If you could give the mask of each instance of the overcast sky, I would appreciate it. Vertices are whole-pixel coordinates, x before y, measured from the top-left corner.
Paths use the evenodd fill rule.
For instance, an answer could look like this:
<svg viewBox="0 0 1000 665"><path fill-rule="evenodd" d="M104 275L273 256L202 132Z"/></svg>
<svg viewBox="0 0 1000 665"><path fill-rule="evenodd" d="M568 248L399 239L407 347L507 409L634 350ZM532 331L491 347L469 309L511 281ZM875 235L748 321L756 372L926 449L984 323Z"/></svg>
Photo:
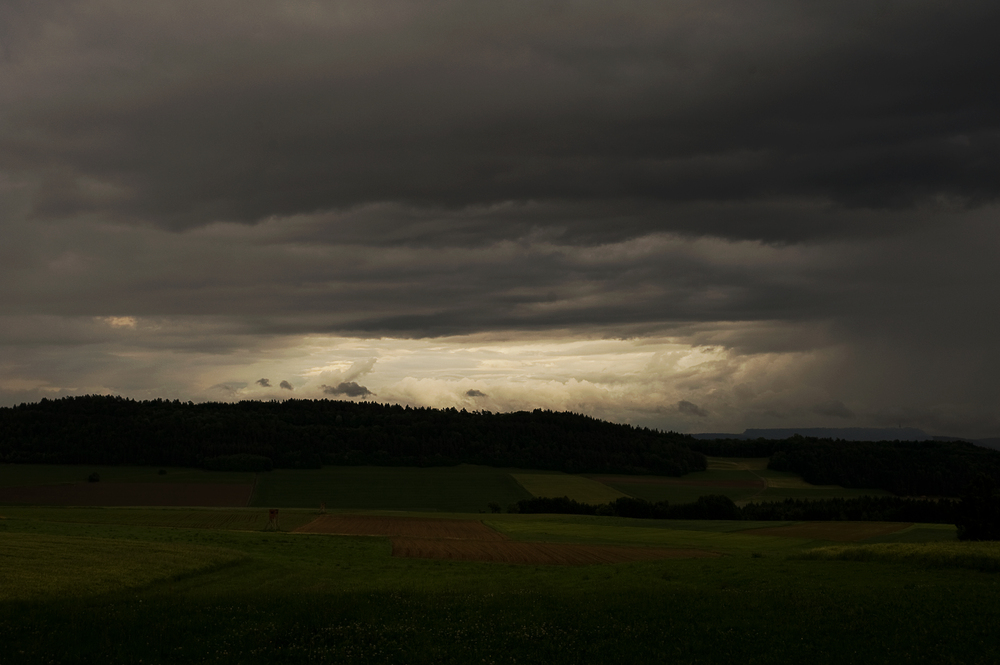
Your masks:
<svg viewBox="0 0 1000 665"><path fill-rule="evenodd" d="M740 431L749 427L918 426L933 434L1000 437L1000 58L997 54L1000 3L924 1L504 0L176 0L160 3L113 0L0 0L0 405L91 392L200 401L323 397L490 410L551 408L683 432Z"/></svg>

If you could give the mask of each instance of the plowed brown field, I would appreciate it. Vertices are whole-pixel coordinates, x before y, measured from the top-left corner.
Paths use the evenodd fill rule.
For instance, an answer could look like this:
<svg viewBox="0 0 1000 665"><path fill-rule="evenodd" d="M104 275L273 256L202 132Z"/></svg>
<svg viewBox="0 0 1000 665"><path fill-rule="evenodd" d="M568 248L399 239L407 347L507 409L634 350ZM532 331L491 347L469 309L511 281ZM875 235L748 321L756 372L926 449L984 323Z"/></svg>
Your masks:
<svg viewBox="0 0 1000 665"><path fill-rule="evenodd" d="M776 536L793 538L816 539L845 542L859 541L870 538L894 533L913 525L909 523L867 522L832 522L809 522L787 526L745 530L737 533L748 535Z"/></svg>
<svg viewBox="0 0 1000 665"><path fill-rule="evenodd" d="M294 532L345 535L383 536L392 538L392 555L398 557L428 558L530 564L584 565L672 558L687 558L719 556L715 553L701 550L544 543L511 541L504 535L475 520L462 520L404 517L351 516L328 515L320 517L303 526L296 528Z"/></svg>
<svg viewBox="0 0 1000 665"><path fill-rule="evenodd" d="M506 541L496 542L457 540L430 540L407 538L394 538L392 542L392 555L398 557L427 558L529 564L589 565L673 558L692 558L717 556L719 554L700 550L663 549L649 548Z"/></svg>
<svg viewBox="0 0 1000 665"><path fill-rule="evenodd" d="M158 483L108 483L87 483L0 488L0 503L13 503L35 505L87 506L191 506L214 507L242 507L248 504L253 486L248 484Z"/></svg>

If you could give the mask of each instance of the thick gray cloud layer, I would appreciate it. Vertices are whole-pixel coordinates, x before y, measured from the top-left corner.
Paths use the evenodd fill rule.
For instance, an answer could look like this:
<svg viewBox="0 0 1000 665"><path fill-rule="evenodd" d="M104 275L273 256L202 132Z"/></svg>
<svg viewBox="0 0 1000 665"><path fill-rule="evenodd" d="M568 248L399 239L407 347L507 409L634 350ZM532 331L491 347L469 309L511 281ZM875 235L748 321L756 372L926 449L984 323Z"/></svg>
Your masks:
<svg viewBox="0 0 1000 665"><path fill-rule="evenodd" d="M548 202L569 219L578 218L582 202L599 208L597 224L606 233L608 215L625 218L618 232L667 230L775 239L892 231L903 221L823 215L828 206L896 208L946 199L968 204L995 200L1000 182L999 67L993 40L1000 16L996 3L892 2L503 2L429 2L181 1L159 8L107 0L8 2L4 3L3 129L0 139L0 168L28 183L31 215L49 219L86 212L183 229L219 220L246 221L389 201L435 209L518 201ZM804 199L806 216L788 205ZM723 204L751 201L750 211Z"/></svg>
<svg viewBox="0 0 1000 665"><path fill-rule="evenodd" d="M783 376L808 392L800 417L847 423L934 413L930 426L986 435L997 430L999 291L1000 67L994 48L1000 5L986 2L566 2L186 0L155 6L114 0L0 0L0 364L11 396L40 385L151 394L166 386L181 396L196 391L162 368L175 357L220 397L261 383L236 371L247 359L287 353L282 341L309 335L412 338L461 335L642 338L656 335L746 358L791 358ZM691 399L672 395L649 423L687 428L681 417L704 422L753 398L760 413L786 414L750 384L730 405L705 384L690 385ZM333 394L361 397L383 391L373 360L325 378ZM505 392L485 384L455 394L490 399Z"/></svg>

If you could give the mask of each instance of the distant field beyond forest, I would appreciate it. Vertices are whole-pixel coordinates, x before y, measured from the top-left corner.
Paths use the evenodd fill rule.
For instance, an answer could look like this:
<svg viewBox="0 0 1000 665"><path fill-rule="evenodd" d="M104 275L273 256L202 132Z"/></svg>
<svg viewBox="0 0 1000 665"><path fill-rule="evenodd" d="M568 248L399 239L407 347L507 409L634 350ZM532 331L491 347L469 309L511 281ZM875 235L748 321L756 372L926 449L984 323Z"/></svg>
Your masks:
<svg viewBox="0 0 1000 665"><path fill-rule="evenodd" d="M533 496L566 497L585 503L601 504L628 495L654 502L666 500L672 504L689 503L706 494L723 494L738 502L887 495L885 491L810 485L793 473L766 470L767 459L735 460L709 457L709 469L676 478L663 476L581 475L467 465L435 467L329 466L314 470L280 469L265 473L217 472L178 468L41 465L0 465L0 504L105 505L196 505L318 508L323 503L329 508L434 511L483 511L492 502L502 507ZM200 492L206 498L185 500L183 494ZM99 483L86 483L93 472L100 476ZM140 488L145 483L151 486L146 492Z"/></svg>

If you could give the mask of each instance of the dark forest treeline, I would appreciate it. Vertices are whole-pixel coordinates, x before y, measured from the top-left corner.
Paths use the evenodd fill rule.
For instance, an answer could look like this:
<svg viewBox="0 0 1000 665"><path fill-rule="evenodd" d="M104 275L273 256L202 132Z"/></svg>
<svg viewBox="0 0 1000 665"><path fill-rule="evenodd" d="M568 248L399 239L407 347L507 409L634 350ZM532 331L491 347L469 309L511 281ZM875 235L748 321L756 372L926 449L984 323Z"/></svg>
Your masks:
<svg viewBox="0 0 1000 665"><path fill-rule="evenodd" d="M978 473L1000 482L1000 452L962 442L861 442L795 437L783 440L700 440L684 435L610 423L581 415L546 411L499 413L414 408L365 402L318 400L194 404L167 400L135 401L119 397L87 396L58 399L0 409L0 462L179 466L261 471L271 468L316 468L322 465L441 466L463 463L566 471L669 475L676 476L705 469L705 455L728 457L771 457L769 468L797 473L810 483L886 490L902 496L959 496Z"/></svg>
<svg viewBox="0 0 1000 665"><path fill-rule="evenodd" d="M462 463L581 472L678 475L705 469L705 457L685 447L690 437L602 421L582 415L547 411L500 413L414 408L365 402L318 400L192 404L166 400L134 401L116 396L71 397L0 409L0 461L10 463L96 464L206 467L218 469L253 466L252 470L265 470L269 462L278 468L317 468L322 465L446 466Z"/></svg>
<svg viewBox="0 0 1000 665"><path fill-rule="evenodd" d="M821 485L839 485L850 488L883 489L901 496L959 496L977 475L983 474L1000 483L1000 452L965 442L924 441L920 442L895 441L863 442L822 439L797 436L781 440L737 440L733 439L695 440L686 443L691 449L710 456L735 457L770 457L769 469L794 472L810 483Z"/></svg>
<svg viewBox="0 0 1000 665"><path fill-rule="evenodd" d="M741 507L724 495L706 495L689 504L670 504L665 501L655 503L630 497L620 498L607 504L595 505L580 503L567 498L538 498L522 500L508 508L510 512L603 515L648 519L684 519L784 521L868 521L954 523L958 520L960 502L950 500L925 500L886 496L869 496L812 500L787 499L779 502L751 503Z"/></svg>

